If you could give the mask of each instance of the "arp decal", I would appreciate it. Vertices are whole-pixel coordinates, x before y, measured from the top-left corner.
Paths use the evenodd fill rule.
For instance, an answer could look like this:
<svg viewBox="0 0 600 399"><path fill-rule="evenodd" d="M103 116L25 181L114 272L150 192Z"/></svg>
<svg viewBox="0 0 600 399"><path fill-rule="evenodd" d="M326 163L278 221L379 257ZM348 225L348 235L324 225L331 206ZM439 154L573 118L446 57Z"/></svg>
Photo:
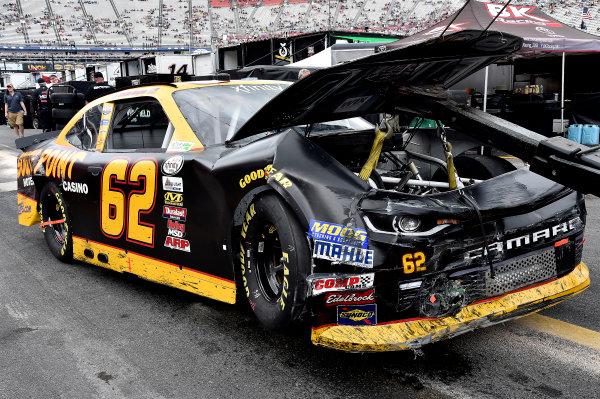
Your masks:
<svg viewBox="0 0 600 399"><path fill-rule="evenodd" d="M374 280L374 273L367 273L369 274L336 276L312 276L309 280L312 290L312 295L317 295L328 292L341 291L356 290L372 288Z"/></svg>
<svg viewBox="0 0 600 399"><path fill-rule="evenodd" d="M88 187L86 183L77 182L63 181L62 186L63 190L65 191L82 194L88 194Z"/></svg>
<svg viewBox="0 0 600 399"><path fill-rule="evenodd" d="M308 236L314 239L333 243L342 244L364 248L367 248L368 242L367 231L360 229L356 229L337 224L319 221L311 219L309 232Z"/></svg>
<svg viewBox="0 0 600 399"><path fill-rule="evenodd" d="M377 304L368 304L370 305L354 306L337 306L337 321L338 325L377 325L376 308Z"/></svg>
<svg viewBox="0 0 600 399"><path fill-rule="evenodd" d="M186 208L182 208L170 206L165 205L164 207L163 205L163 218L165 218L175 220L182 222L186 221L187 214L187 210Z"/></svg>
<svg viewBox="0 0 600 399"><path fill-rule="evenodd" d="M167 236L165 240L164 246L173 249L182 250L180 251L190 252L190 245L189 241L181 238L179 238Z"/></svg>
<svg viewBox="0 0 600 399"><path fill-rule="evenodd" d="M83 161L88 153L82 151L64 150L56 149L43 151L33 169L33 174L44 173L46 177L63 178L70 179L73 166L76 161ZM23 176L29 174L26 165L25 164L22 173Z"/></svg>
<svg viewBox="0 0 600 399"><path fill-rule="evenodd" d="M174 175L180 172L183 166L184 162L184 156L178 155L169 158L163 162L162 171L164 175Z"/></svg>
<svg viewBox="0 0 600 399"><path fill-rule="evenodd" d="M247 174L242 178L240 179L239 184L241 188L245 188L249 184L256 180L269 178L268 177L272 167L272 165L267 165L265 168L256 170L251 172Z"/></svg>
<svg viewBox="0 0 600 399"><path fill-rule="evenodd" d="M351 265L369 268L373 268L373 251L357 247L317 240L314 240L314 246L313 257Z"/></svg>
<svg viewBox="0 0 600 399"><path fill-rule="evenodd" d="M155 205L156 200L157 164L154 159L142 158L130 164L128 158L115 158L109 162L102 171L101 182L101 229L104 235L110 238L119 239L125 230L127 241L154 248L154 224L141 222L141 216L151 213ZM125 195L124 189L129 189L129 195Z"/></svg>
<svg viewBox="0 0 600 399"><path fill-rule="evenodd" d="M163 190L168 191L179 192L183 192L183 179L180 177L163 176L162 178Z"/></svg>
<svg viewBox="0 0 600 399"><path fill-rule="evenodd" d="M185 237L185 225L184 223L180 223L177 221L169 219L167 222L168 234L170 236L181 238Z"/></svg>
<svg viewBox="0 0 600 399"><path fill-rule="evenodd" d="M284 175L282 172L277 172L277 169L271 167L269 175L269 177L277 181L282 187L287 189L293 185L291 181L286 177Z"/></svg>
<svg viewBox="0 0 600 399"><path fill-rule="evenodd" d="M164 204L167 205L179 206L183 206L183 194L179 193L171 192L165 192L164 197Z"/></svg>
<svg viewBox="0 0 600 399"><path fill-rule="evenodd" d="M326 294L325 298L325 302L326 306L343 305L355 305L360 304L375 303L375 296L374 291L375 290L371 289L367 291L344 293L346 292L338 293L334 293Z"/></svg>

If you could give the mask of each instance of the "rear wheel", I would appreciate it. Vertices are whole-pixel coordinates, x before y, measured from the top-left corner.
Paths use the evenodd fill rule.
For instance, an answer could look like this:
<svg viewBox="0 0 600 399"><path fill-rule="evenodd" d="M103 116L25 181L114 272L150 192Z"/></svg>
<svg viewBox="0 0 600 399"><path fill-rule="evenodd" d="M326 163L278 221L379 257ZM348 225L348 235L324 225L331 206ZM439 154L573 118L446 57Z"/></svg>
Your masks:
<svg viewBox="0 0 600 399"><path fill-rule="evenodd" d="M50 250L55 257L62 261L68 262L72 260L73 252L72 235L70 219L65 201L56 185L52 183L48 183L43 188L40 195L40 212L43 223L48 223L43 228L44 236Z"/></svg>
<svg viewBox="0 0 600 399"><path fill-rule="evenodd" d="M283 330L300 321L306 303L307 289L306 277L310 272L310 254L306 237L292 212L288 208L279 198L272 194L257 197L250 205L246 213L241 233L241 273L245 291L251 308L261 324L270 329Z"/></svg>

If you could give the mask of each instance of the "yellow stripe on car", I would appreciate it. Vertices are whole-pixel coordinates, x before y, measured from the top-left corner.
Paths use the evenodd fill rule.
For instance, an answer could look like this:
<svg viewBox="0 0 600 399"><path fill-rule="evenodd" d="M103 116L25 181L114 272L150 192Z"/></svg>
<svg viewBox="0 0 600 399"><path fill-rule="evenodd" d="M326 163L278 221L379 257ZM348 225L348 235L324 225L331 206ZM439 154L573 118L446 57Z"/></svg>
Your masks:
<svg viewBox="0 0 600 399"><path fill-rule="evenodd" d="M314 328L311 337L314 344L346 351L384 351L408 349L461 334L477 328L487 326L508 320L514 312L515 318L558 303L583 291L590 285L589 270L585 264L581 263L570 273L558 279L531 288L509 293L498 298L473 304L465 307L455 315L434 319L421 319L371 326L343 326L337 325ZM527 307L532 310L527 312Z"/></svg>

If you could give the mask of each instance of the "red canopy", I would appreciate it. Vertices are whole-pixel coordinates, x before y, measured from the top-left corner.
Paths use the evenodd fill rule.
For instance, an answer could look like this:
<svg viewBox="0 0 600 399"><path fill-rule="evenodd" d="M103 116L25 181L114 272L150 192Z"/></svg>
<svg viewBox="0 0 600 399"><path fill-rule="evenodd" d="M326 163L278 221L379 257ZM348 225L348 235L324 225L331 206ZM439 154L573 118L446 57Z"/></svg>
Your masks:
<svg viewBox="0 0 600 399"><path fill-rule="evenodd" d="M508 33L523 38L523 46L519 53L540 52L593 52L600 51L600 38L586 33L566 25L552 18L534 6L516 5L509 5L500 13L505 3L490 2L482 0L470 0L462 10L424 31L387 45L386 50L410 45L439 36L445 30L444 35L466 29L486 29L496 15L500 14L489 29ZM459 14L454 21L450 23L458 13Z"/></svg>

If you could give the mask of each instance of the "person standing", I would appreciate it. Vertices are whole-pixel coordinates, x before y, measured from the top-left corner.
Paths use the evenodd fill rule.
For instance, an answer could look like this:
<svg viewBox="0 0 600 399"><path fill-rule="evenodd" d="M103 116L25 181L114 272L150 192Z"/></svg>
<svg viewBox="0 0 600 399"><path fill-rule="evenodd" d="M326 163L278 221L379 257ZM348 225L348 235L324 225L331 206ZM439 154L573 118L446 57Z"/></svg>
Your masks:
<svg viewBox="0 0 600 399"><path fill-rule="evenodd" d="M90 86L86 92L85 97L86 104L102 96L111 92L115 91L115 88L104 81L103 73L99 72L95 72L94 75L93 74L95 83L91 86Z"/></svg>
<svg viewBox="0 0 600 399"><path fill-rule="evenodd" d="M18 138L20 137L24 137L24 118L27 114L27 111L21 93L15 92L13 84L9 83L7 86L7 92L4 97L5 107L5 115L13 128Z"/></svg>
<svg viewBox="0 0 600 399"><path fill-rule="evenodd" d="M40 87L34 92L33 107L34 110L37 110L38 118L43 133L47 131L51 131L51 113L49 99L49 89L46 85L44 78L39 78L38 81Z"/></svg>

